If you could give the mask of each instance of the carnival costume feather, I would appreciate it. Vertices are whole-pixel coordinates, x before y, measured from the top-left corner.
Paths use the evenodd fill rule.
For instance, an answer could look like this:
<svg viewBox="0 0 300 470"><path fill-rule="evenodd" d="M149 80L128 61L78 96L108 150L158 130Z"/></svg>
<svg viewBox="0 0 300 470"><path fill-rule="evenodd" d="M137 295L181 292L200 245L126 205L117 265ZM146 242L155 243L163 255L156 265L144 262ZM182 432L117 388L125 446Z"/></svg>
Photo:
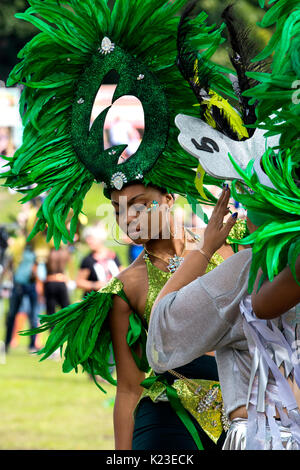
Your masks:
<svg viewBox="0 0 300 470"><path fill-rule="evenodd" d="M237 69L238 85L236 89L241 90L241 104L252 118L249 123L266 142L254 153L250 144L241 159L240 151L247 142L232 144L227 136L223 138L220 131L210 131L209 138L217 143L208 157L202 149L191 147L191 136L209 131L203 122L193 117L179 115L175 120L181 132L179 140L183 147L196 157L210 175L225 179L233 179L232 194L247 210L249 219L257 226L257 230L239 243L252 246L252 261L250 270L248 290L252 293L260 268L263 272L258 287L267 279L271 282L288 265L298 283L295 266L300 254L300 124L299 116L300 110L299 88L300 82L300 1L270 0L268 9L261 23L262 28L276 24L276 32L263 52L256 57L251 65L248 60L243 60L239 42L239 35L234 32L235 27L225 11L231 36L231 43L235 52L233 58L238 54L241 67ZM251 295L246 295L240 303L240 312L243 319L243 329L248 342L249 353L252 359L246 405L248 417L243 430L242 421L233 423L229 430L228 439L234 449L261 450L269 449L282 450L300 450L300 414L295 391L300 387L299 340L297 306L271 320L258 319L253 310ZM260 61L271 57L270 71L253 71L253 67L261 67ZM225 153L226 161L221 160L221 149ZM251 123L255 116L251 107L255 107L256 123ZM260 4L263 8L267 2L260 0ZM257 84L251 84L251 80L256 80Z"/></svg>
<svg viewBox="0 0 300 470"><path fill-rule="evenodd" d="M300 165L300 106L295 87L299 85L300 75L299 59L300 55L300 1L280 1L268 3L273 4L261 22L262 28L276 24L276 32L267 47L255 60L266 58L274 52L270 73L251 73L247 74L260 82L256 87L244 93L254 101L258 99L257 111L258 117L257 126L268 131L267 135L276 135L280 136L279 149L267 149L261 159L261 164L253 173L251 162L245 172L239 167L231 156L231 160L244 182L242 193L238 185L233 183L233 196L247 208L249 216L258 229L241 243L253 245L253 260L251 268L249 288L252 290L259 268L264 272L261 282L267 277L270 281L288 265L298 283L295 270L295 263L300 253L300 187L299 183ZM273 188L261 183L261 175L272 183Z"/></svg>

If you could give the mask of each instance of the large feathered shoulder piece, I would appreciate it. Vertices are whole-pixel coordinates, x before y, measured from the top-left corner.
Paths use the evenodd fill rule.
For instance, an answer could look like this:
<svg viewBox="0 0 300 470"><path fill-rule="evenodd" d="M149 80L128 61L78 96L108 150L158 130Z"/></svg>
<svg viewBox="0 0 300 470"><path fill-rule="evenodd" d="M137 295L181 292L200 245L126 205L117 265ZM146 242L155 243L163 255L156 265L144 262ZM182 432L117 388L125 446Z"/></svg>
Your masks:
<svg viewBox="0 0 300 470"><path fill-rule="evenodd" d="M252 263L250 273L249 290L252 291L259 268L263 273L261 282L267 278L272 281L276 275L289 265L296 280L295 264L300 252L300 186L299 175L299 161L294 158L291 149L277 152L272 149L267 149L261 160L262 169L258 172L253 171L253 160L244 172L231 156L231 161L242 180L242 189L241 182L234 182L231 189L233 197L247 209L248 216L257 228L251 235L240 242L239 244L252 245ZM272 188L262 183L259 177L262 173L272 184Z"/></svg>
<svg viewBox="0 0 300 470"><path fill-rule="evenodd" d="M266 277L271 280L289 264L296 281L300 284L300 280L296 277L295 264L300 252L300 107L299 90L294 91L300 84L300 1L280 0L269 2L272 6L266 13L261 23L261 27L276 26L275 34L266 48L255 60L260 60L272 55L271 73L249 73L248 75L261 83L244 94L257 102L258 126L268 131L268 135L281 137L277 149L267 149L262 156L261 165L253 171L253 161L244 172L231 157L231 160L244 184L233 183L233 196L247 208L249 218L259 228L241 243L253 245L253 259L250 275L250 290L252 290L259 268L263 270L262 282ZM265 6L263 0L260 5Z"/></svg>
<svg viewBox="0 0 300 470"><path fill-rule="evenodd" d="M192 108L195 100L192 92L176 67L178 13L187 0L134 0L116 0L111 12L106 0L29 0L30 7L25 12L16 16L35 25L40 31L23 49L19 54L20 61L11 72L8 82L9 87L17 83L24 85L20 105L24 129L22 145L8 162L11 169L6 173L6 185L24 193L23 203L45 192L46 198L38 214L38 221L30 237L47 228L48 241L53 235L56 247L62 242L72 241L85 195L94 181L105 183L108 197L112 189L121 189L123 185L138 181L146 183L150 182L174 192L202 200L194 185L196 170L195 159L181 149L177 141L177 131L174 125L175 116ZM97 93L105 78L111 71L119 78L112 102L125 95L132 95L139 99L143 107L145 124L144 137L135 154L122 163L118 161L126 145L120 145L104 149L103 128L109 108L105 109L90 126L93 104ZM218 46L223 39L218 35L207 36L205 47L209 50ZM203 15L194 21L199 26L197 35L203 37L206 32ZM71 209L73 214L69 232L64 224ZM205 189L205 199L212 197Z"/></svg>

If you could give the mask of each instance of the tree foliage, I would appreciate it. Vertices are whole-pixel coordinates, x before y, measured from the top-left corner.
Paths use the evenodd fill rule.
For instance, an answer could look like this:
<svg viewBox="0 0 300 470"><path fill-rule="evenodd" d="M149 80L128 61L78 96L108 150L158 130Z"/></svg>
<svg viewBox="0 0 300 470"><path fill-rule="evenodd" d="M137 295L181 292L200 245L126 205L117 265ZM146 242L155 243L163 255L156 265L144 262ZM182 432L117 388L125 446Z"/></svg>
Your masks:
<svg viewBox="0 0 300 470"><path fill-rule="evenodd" d="M9 73L18 60L17 53L32 36L36 33L36 29L30 24L26 22L18 20L14 17L15 13L25 11L28 6L27 0L0 0L0 80L6 81ZM254 26L261 18L263 14L262 10L258 7L258 0L239 0L236 4L237 13L247 24L253 25L253 35L257 44L258 49L262 49L270 37L270 33ZM209 14L210 23L215 23L219 25L221 22L221 14L224 9L229 3L233 3L233 0L201 0L198 5ZM216 60L223 65L228 65L226 50L226 46L216 55ZM113 6L114 0L108 0L109 7Z"/></svg>

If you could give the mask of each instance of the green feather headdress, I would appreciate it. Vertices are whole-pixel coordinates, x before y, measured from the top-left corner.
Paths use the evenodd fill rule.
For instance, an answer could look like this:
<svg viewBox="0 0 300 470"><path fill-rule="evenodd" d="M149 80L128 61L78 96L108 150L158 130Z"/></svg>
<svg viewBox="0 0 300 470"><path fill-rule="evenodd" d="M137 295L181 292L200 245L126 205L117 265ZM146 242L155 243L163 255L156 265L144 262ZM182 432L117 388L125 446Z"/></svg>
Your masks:
<svg viewBox="0 0 300 470"><path fill-rule="evenodd" d="M15 16L34 25L42 31L28 43L19 54L20 61L11 72L8 82L9 86L19 83L25 86L19 103L24 128L23 143L12 158L7 158L10 169L5 175L6 185L24 193L23 203L43 193L48 193L37 215L38 219L30 238L47 227L47 241L54 237L55 247L62 242L72 241L84 198L94 181L104 182L107 187L106 196L113 187L119 189L122 185L134 181L142 181L146 184L152 183L188 197L191 202L203 200L194 185L196 160L179 147L174 121L176 114L192 109L195 100L192 92L176 67L176 41L179 18L174 16L187 0L176 0L172 2L164 0L116 0L112 11L108 8L106 0L29 0L30 8L24 13ZM145 115L145 136L136 154L122 164L116 165L125 146L117 146L104 151L103 142L103 126L108 109L104 110L89 129L90 116L95 97L104 77L112 70L118 73L119 81L112 102L124 94L137 96L142 102ZM208 62L222 41L221 28L214 31L206 25L207 15L203 13L194 20L197 27L194 39L202 44ZM71 209L72 213L70 232L66 229L65 222ZM205 204L215 199L205 187ZM205 176L206 184L219 184L213 177Z"/></svg>
<svg viewBox="0 0 300 470"><path fill-rule="evenodd" d="M252 292L259 268L264 272L260 282L267 278L272 281L276 275L289 265L296 280L295 263L300 253L300 189L295 182L295 175L300 163L300 155L297 162L290 151L276 153L269 148L263 156L261 161L265 171L276 189L269 188L260 183L257 174L252 170L253 162L250 162L245 172L236 164L235 160L231 158L232 163L243 179L243 192L240 191L240 182L233 182L232 189L232 194L234 198L247 208L249 218L259 228L253 233L238 243L252 246L252 262L249 283L249 291Z"/></svg>
<svg viewBox="0 0 300 470"><path fill-rule="evenodd" d="M264 154L261 161L262 170L273 185L274 189L260 184L258 175L252 169L253 161L248 167L245 172L230 158L232 163L243 179L244 184L242 192L237 186L241 183L233 182L233 196L247 208L249 217L253 223L259 226L258 230L248 237L244 239L241 243L253 245L253 259L250 274L249 290L252 291L259 267L263 272L261 283L267 276L271 282L277 274L288 265L298 283L295 270L295 263L300 253L300 110L300 104L294 102L293 97L296 89L292 87L300 78L300 1L289 0L269 1L272 6L263 19L261 26L265 27L276 23L276 32L267 47L255 60L259 60L268 56L274 52L271 74L248 73L262 83L244 94L259 100L257 108L258 118L257 126L268 130L269 135L280 134L280 146L279 153L269 148ZM265 2L261 0L260 5L264 6Z"/></svg>

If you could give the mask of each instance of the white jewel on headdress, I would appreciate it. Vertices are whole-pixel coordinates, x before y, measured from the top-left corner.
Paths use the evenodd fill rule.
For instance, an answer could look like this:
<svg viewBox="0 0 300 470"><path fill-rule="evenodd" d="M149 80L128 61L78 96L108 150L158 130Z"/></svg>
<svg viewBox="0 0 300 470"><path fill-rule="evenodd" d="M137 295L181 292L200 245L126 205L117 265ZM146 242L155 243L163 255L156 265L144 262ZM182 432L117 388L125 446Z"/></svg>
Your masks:
<svg viewBox="0 0 300 470"><path fill-rule="evenodd" d="M111 186L116 188L117 190L121 190L124 184L127 183L127 179L125 175L121 172L116 172L118 173L113 174L111 180Z"/></svg>
<svg viewBox="0 0 300 470"><path fill-rule="evenodd" d="M115 45L108 37L104 37L101 43L101 47L97 50L102 53L106 55L114 51Z"/></svg>

